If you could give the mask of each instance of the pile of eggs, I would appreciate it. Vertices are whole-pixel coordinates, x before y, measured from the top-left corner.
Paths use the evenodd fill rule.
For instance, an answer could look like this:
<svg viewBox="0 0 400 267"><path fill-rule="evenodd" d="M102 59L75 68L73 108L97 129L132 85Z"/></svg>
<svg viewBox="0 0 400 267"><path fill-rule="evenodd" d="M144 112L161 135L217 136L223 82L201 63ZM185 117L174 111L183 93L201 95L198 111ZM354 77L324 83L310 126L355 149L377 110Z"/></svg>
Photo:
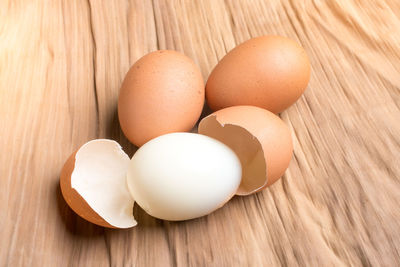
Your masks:
<svg viewBox="0 0 400 267"><path fill-rule="evenodd" d="M204 85L200 70L191 59L176 51L162 50L149 53L138 60L127 73L122 85L118 101L118 114L121 128L128 140L139 148L131 160L116 141L104 139L92 140L82 146L68 158L61 172L60 181L63 196L71 208L79 215L92 223L111 228L126 228L137 225L132 213L134 202L154 217L166 220L186 220L206 215L221 207L235 195L248 195L261 190L272 184L284 174L292 157L293 149L289 128L276 114L290 106L302 95L310 79L310 64L304 49L294 41L281 36L263 36L246 41L232 50L217 64ZM189 133L197 123L203 110L205 100L214 112L201 120L198 126L198 133Z"/></svg>

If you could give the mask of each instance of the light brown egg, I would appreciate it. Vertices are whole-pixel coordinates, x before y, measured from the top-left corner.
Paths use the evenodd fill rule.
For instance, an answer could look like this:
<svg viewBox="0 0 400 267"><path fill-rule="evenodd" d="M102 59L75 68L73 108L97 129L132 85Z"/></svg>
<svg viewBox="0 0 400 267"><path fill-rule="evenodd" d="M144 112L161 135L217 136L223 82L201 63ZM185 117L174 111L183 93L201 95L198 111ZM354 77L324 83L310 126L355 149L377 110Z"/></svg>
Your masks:
<svg viewBox="0 0 400 267"><path fill-rule="evenodd" d="M135 226L136 222L133 216L133 209L134 201L128 190L126 183L126 173L129 165L130 159L122 150L119 144L114 141L105 139L95 139L83 145L75 152L70 156L64 165L60 177L60 184L62 195L69 206L81 217L93 223L104 227L115 228L127 228Z"/></svg>
<svg viewBox="0 0 400 267"><path fill-rule="evenodd" d="M200 116L204 103L204 99L205 91L203 79L199 69L191 59L184 55L175 51L165 50L160 50L148 54L141 58L134 64L126 75L121 88L118 103L118 114L119 120L122 130L127 138L135 145L140 146L152 139L161 135L174 132L181 132L190 131L196 123Z"/></svg>
<svg viewBox="0 0 400 267"><path fill-rule="evenodd" d="M284 122L276 115L264 109L252 106L236 106L218 110L200 121L198 132L218 140L230 147L238 156L241 162L242 168L242 178L241 183L237 192L238 195L247 195L259 191L272 184L276 181L283 175L289 164L293 153L293 146L290 131Z"/></svg>
<svg viewBox="0 0 400 267"><path fill-rule="evenodd" d="M302 94L306 88L310 78L310 63L305 51L299 44L292 40L281 36L264 36L251 39L232 49L216 66L210 75L206 85L206 96L207 102L212 110L218 110L226 107L240 105L251 105L260 107L268 110L274 113L279 113L294 103Z"/></svg>

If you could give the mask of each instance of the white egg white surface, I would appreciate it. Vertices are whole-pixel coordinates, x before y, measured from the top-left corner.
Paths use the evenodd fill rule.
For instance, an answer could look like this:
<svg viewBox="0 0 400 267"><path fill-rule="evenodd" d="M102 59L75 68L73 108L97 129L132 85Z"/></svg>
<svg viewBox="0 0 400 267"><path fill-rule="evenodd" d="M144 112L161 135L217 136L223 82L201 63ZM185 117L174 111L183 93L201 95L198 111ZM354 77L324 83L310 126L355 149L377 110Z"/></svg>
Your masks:
<svg viewBox="0 0 400 267"><path fill-rule="evenodd" d="M191 133L171 133L156 138L146 143L135 153L130 162L127 175L127 181L129 189L136 202L148 213L155 217L166 220L185 220L200 217L208 214L222 206L234 195L241 181L242 172L240 162L237 156L229 147L214 139L203 135Z"/></svg>

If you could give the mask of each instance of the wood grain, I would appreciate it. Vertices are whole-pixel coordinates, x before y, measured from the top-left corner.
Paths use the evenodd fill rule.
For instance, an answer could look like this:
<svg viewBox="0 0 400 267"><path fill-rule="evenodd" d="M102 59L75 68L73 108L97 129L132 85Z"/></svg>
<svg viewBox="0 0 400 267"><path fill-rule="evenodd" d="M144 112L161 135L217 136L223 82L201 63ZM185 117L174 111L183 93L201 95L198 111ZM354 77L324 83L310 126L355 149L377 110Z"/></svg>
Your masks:
<svg viewBox="0 0 400 267"><path fill-rule="evenodd" d="M166 1L46 1L2 0L0 4L0 130L0 266L313 266L400 266L400 92L400 3L394 0L306 1L264 1L260 0L244 1ZM116 139L131 156L135 151L120 131L116 114L116 101L121 82L130 65L143 55L157 49L176 49L193 58L200 67L205 79L220 58L237 44L252 37L265 34L280 34L298 40L308 52L312 65L312 77L307 91L299 101L281 115L293 132L295 153L289 169L281 180L265 191L249 197L236 197L223 208L206 217L185 222L169 222L153 219L137 207L133 210L140 226L127 230L112 230L100 228L81 219L69 209L60 195L59 174L63 163L73 151L86 141L99 137Z"/></svg>

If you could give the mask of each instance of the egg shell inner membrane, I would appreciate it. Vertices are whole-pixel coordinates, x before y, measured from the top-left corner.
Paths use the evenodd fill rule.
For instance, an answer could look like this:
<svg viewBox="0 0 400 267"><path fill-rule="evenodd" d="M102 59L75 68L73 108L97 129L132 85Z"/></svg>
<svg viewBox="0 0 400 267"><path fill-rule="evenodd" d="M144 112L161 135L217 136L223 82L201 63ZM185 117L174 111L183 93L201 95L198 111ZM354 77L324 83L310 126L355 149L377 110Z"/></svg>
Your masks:
<svg viewBox="0 0 400 267"><path fill-rule="evenodd" d="M228 124L222 124L218 121L217 116L210 116L202 120L199 126L199 133L203 134L218 140L231 148L237 155L240 160L242 167L242 178L241 183L236 193L238 195L247 195L252 193L263 187L267 184L267 170L266 161L264 156L264 152L260 143L253 135L244 128L236 125Z"/></svg>
<svg viewBox="0 0 400 267"><path fill-rule="evenodd" d="M99 139L88 142L77 151L75 158L75 167L71 176L71 187L79 193L91 208L109 224L118 228L127 228L137 225L133 215L133 210L134 200L128 190L126 182L126 174L129 164L130 159L123 151L118 143L111 140Z"/></svg>

